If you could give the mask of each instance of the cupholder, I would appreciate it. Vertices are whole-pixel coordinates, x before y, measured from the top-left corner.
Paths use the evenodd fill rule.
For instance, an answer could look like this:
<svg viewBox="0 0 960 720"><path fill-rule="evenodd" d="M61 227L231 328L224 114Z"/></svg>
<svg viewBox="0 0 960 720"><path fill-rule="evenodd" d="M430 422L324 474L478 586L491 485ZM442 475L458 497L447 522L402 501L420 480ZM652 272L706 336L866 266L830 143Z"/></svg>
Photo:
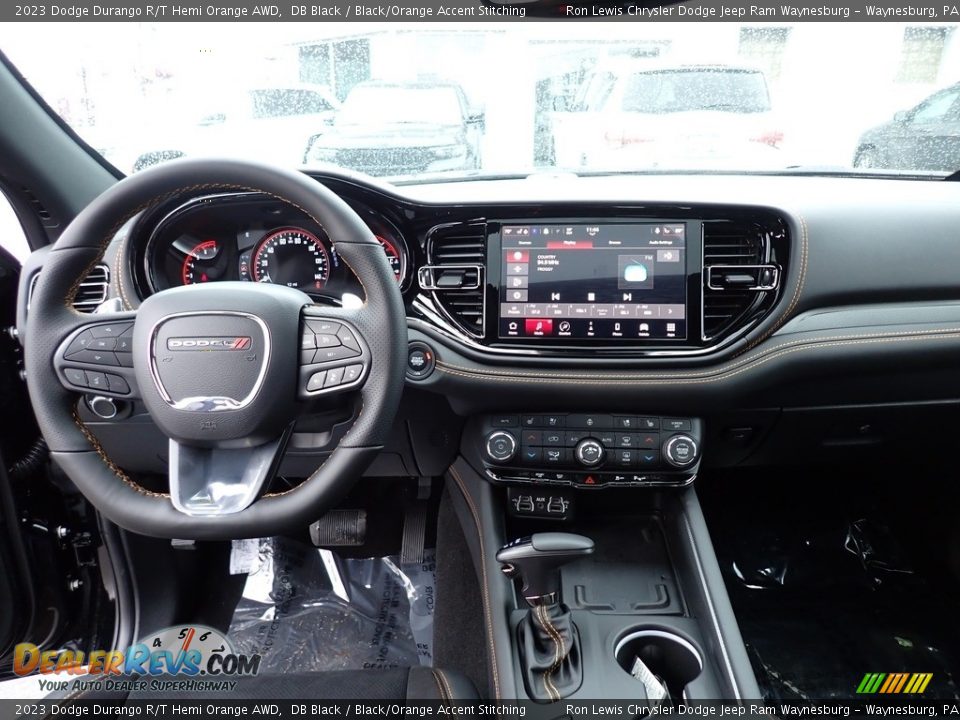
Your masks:
<svg viewBox="0 0 960 720"><path fill-rule="evenodd" d="M649 628L634 630L625 635L616 645L615 654L617 662L627 673L631 673L636 658L639 657L653 673L666 683L672 698L676 701L682 700L685 687L700 675L703 669L703 662L699 652L692 643L676 634L660 629Z"/></svg>

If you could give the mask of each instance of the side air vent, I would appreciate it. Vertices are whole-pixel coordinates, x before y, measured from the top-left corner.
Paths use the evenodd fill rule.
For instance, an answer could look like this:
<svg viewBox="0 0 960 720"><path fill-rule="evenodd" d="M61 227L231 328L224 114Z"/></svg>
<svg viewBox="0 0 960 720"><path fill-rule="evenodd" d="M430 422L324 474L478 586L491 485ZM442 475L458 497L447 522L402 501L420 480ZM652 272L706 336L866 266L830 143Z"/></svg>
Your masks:
<svg viewBox="0 0 960 720"><path fill-rule="evenodd" d="M421 289L432 291L438 304L459 327L473 337L484 337L484 276L486 231L484 223L465 223L437 227L429 232L427 242L429 265L421 267L417 273Z"/></svg>
<svg viewBox="0 0 960 720"><path fill-rule="evenodd" d="M703 308L703 339L715 338L730 331L771 298L778 286L780 278L780 267L775 263L772 243L773 231L756 223L732 221L709 221L704 223L704 244L703 257L704 279Z"/></svg>
<svg viewBox="0 0 960 720"><path fill-rule="evenodd" d="M106 301L108 295L109 279L109 271L108 266L101 264L95 267L80 284L79 288L73 303L73 307L80 312L92 313L99 305Z"/></svg>

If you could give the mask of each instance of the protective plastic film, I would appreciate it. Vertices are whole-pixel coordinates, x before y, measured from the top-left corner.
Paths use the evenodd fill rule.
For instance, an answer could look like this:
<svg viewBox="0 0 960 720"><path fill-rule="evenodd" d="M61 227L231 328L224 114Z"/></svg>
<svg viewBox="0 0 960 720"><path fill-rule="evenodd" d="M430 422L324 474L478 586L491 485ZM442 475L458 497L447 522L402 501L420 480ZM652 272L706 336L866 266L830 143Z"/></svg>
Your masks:
<svg viewBox="0 0 960 720"><path fill-rule="evenodd" d="M270 673L401 667L432 664L435 567L433 550L427 550L423 564L401 564L397 558L341 559L335 553L281 538L235 541L231 558L231 573L248 575L243 595L234 612L228 635L240 651L263 655L261 670Z"/></svg>

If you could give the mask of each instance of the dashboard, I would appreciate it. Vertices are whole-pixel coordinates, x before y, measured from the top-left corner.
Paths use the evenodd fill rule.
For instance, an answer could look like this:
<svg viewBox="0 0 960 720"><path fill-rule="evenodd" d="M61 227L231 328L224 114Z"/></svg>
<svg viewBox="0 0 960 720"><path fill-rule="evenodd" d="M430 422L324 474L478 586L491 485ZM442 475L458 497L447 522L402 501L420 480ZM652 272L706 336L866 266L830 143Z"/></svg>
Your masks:
<svg viewBox="0 0 960 720"><path fill-rule="evenodd" d="M807 453L850 455L888 446L893 453L915 445L924 428L947 421L960 398L960 288L954 268L960 267L960 184L885 178L675 175L524 178L394 186L344 172L312 174L357 211L380 241L403 295L408 321L408 398L396 427L408 429L384 455L382 474L437 474L451 458L426 459L439 448L454 452L465 417L481 438L503 417L564 417L579 411L617 418L688 418L706 464L799 460ZM184 284L230 280L283 283L301 288L319 303L338 304L363 289L336 254L336 239L291 207L257 194L224 192L172 199L135 217L114 236L97 274L81 287L101 294L77 309L89 310L105 298L129 309L154 292ZM136 407L97 427L103 441L128 467L153 464L161 472L165 443L158 437L153 451L123 449L129 428L142 429ZM314 439L340 437L311 430L295 434L288 461L313 468ZM565 457L576 451L567 428L561 445L528 445L517 431L516 451ZM22 328L31 279L43 264L39 252L25 267L18 323ZM614 446L624 457L649 453L641 446Z"/></svg>

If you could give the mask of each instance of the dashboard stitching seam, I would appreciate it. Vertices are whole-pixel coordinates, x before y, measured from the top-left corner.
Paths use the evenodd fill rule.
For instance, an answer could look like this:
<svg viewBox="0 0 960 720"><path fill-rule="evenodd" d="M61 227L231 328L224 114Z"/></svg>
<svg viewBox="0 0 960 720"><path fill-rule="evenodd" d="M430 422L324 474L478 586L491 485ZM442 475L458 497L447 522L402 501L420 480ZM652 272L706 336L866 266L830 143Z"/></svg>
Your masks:
<svg viewBox="0 0 960 720"><path fill-rule="evenodd" d="M903 336L846 341L828 342L787 349L769 356L748 367L710 377L687 379L675 379L664 384L704 384L728 379L779 357L806 350L817 350L830 347L916 341L922 341L960 338L960 332L952 332L948 334L919 337ZM564 381L570 384L597 385L638 385L659 384L662 380L606 380L599 376L594 379L580 380L560 377L556 378L540 378L532 376L521 377L517 376L488 376L478 373L466 373L445 369L441 372L474 380L478 379L499 382L533 382L538 383Z"/></svg>
<svg viewBox="0 0 960 720"><path fill-rule="evenodd" d="M537 379L541 377L549 377L559 379L591 379L610 380L623 379L627 380L654 379L664 380L709 377L710 373L699 373L692 371L686 373L640 374L625 375L612 373L605 374L554 373L520 374L488 370L479 371L475 369L437 360L437 366L447 372L451 372L448 368L466 373L496 377L505 377ZM932 330L918 330L907 333L878 333L843 335L824 338L820 340L797 340L781 343L747 358L732 363L716 374L722 375L745 365L756 363L763 357L780 349L802 345L814 346L833 341L882 338L909 338L919 336L932 336L960 332L960 328L945 328Z"/></svg>
<svg viewBox="0 0 960 720"><path fill-rule="evenodd" d="M455 466L451 464L449 471L465 499L474 521L480 547L480 566L483 585L484 607L487 623L487 636L489 648L491 655L490 659L495 689L495 698L500 699L499 674L496 651L496 646L493 631L492 612L488 584L483 535L478 513L473 500Z"/></svg>

